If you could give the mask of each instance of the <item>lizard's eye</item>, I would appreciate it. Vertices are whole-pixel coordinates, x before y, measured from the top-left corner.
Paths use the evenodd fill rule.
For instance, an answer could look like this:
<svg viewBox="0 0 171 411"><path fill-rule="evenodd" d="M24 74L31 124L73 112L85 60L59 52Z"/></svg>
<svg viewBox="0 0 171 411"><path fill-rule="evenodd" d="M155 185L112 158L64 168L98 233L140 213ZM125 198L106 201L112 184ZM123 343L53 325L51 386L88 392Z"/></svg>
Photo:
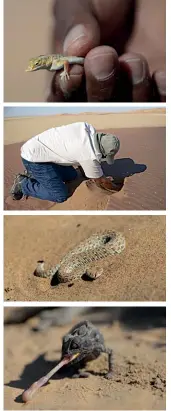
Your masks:
<svg viewBox="0 0 171 411"><path fill-rule="evenodd" d="M106 235L103 240L104 244L106 244L110 242L111 240L111 236L107 235L109 236Z"/></svg>
<svg viewBox="0 0 171 411"><path fill-rule="evenodd" d="M78 335L82 336L86 335L86 333L87 331L85 326L84 325L80 327L77 331Z"/></svg>
<svg viewBox="0 0 171 411"><path fill-rule="evenodd" d="M73 349L78 349L79 348L78 344L73 341L71 344L70 348Z"/></svg>
<svg viewBox="0 0 171 411"><path fill-rule="evenodd" d="M35 66L39 65L39 64L38 60L36 63L35 61Z"/></svg>

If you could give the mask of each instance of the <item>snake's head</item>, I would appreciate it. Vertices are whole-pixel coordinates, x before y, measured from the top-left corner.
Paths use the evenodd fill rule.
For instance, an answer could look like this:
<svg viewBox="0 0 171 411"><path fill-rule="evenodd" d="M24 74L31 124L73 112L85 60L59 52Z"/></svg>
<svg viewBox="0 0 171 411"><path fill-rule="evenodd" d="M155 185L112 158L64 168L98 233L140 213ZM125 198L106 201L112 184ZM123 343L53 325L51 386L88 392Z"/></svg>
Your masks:
<svg viewBox="0 0 171 411"><path fill-rule="evenodd" d="M26 70L26 72L30 72L39 70L44 69L50 69L52 62L52 56L46 56L40 55L40 56L33 58L30 59L29 62L28 66Z"/></svg>

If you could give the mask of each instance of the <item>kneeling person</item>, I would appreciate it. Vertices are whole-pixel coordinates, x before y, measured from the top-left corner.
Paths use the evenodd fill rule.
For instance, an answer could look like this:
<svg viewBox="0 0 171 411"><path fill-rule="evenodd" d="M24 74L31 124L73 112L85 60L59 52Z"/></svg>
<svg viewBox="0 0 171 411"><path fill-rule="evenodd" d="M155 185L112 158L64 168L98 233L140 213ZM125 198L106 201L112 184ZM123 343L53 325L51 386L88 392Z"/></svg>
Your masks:
<svg viewBox="0 0 171 411"><path fill-rule="evenodd" d="M80 122L50 129L28 140L21 148L21 156L23 164L26 170L25 174L18 174L11 189L11 194L14 200L20 200L23 196L32 197L59 203L67 200L68 196L67 186L65 183L73 180L77 178L77 172L74 166L81 166L86 177L92 179L97 185L108 189L112 189L112 183L110 179L104 176L102 168L100 163L105 160L109 164L113 164L114 160L114 156L118 151L120 147L119 139L115 135L97 132L93 126L84 122Z"/></svg>

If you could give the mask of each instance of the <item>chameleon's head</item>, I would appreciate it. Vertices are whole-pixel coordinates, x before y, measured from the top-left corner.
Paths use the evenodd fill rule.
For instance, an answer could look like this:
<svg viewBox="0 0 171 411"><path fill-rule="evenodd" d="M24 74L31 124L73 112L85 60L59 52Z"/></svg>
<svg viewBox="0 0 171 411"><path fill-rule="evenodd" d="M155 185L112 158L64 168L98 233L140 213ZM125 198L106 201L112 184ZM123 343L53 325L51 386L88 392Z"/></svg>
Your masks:
<svg viewBox="0 0 171 411"><path fill-rule="evenodd" d="M88 321L84 321L79 323L69 331L69 333L63 337L62 350L62 358L72 357L72 363L76 363L88 356L95 350L100 353L102 351L102 347L104 343L103 337L99 331Z"/></svg>
<svg viewBox="0 0 171 411"><path fill-rule="evenodd" d="M52 57L50 56L44 56L43 55L33 58L32 57L29 61L28 68L27 66L26 72L30 72L39 70L43 69L47 69L51 67L52 61Z"/></svg>

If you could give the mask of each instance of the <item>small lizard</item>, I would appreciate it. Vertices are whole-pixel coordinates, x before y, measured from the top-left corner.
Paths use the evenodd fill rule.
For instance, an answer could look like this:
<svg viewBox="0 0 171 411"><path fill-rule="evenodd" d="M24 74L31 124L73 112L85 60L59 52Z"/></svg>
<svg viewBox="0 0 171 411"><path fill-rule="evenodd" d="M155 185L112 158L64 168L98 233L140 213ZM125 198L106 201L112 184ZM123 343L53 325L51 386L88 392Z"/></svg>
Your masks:
<svg viewBox="0 0 171 411"><path fill-rule="evenodd" d="M51 279L51 285L55 285L55 287L58 283L62 283L69 282L74 280L81 279L85 275L94 281L96 279L103 273L104 269L98 266L98 262L103 259L109 256L113 256L120 253L124 250L125 246L125 237L121 233L110 230L105 231L94 234L69 251L61 260L57 265L47 270L44 269L44 260L38 261L37 266L34 272L35 276ZM96 261L96 265L93 263Z"/></svg>
<svg viewBox="0 0 171 411"><path fill-rule="evenodd" d="M63 69L62 73L60 75L61 79L64 80L69 80L69 66L73 64L77 64L84 65L84 59L83 57L71 56L64 56L60 54L52 54L48 55L41 55L37 57L29 59L29 63L28 67L25 71L30 72L45 69L51 71L57 71Z"/></svg>
<svg viewBox="0 0 171 411"><path fill-rule="evenodd" d="M85 320L80 322L73 327L71 329L63 338L62 347L62 351L61 360L67 356L74 357L72 363L68 366L72 365L74 373L73 373L72 377L76 378L89 376L89 372L82 372L81 369L85 367L86 363L95 359L99 357L102 352L108 354L108 364L109 368L107 373L105 374L105 378L109 379L113 377L114 366L113 353L112 349L106 348L103 336L97 328L89 321Z"/></svg>
<svg viewBox="0 0 171 411"><path fill-rule="evenodd" d="M31 385L28 389L23 392L22 396L22 400L26 402L30 401L39 388L46 384L51 377L61 368L64 366L71 370L71 378L78 378L82 377L85 378L89 377L90 373L81 370L86 366L87 362L91 361L99 357L101 353L106 353L108 356L108 364L109 368L107 373L103 376L108 379L112 379L114 370L114 365L113 350L106 347L103 336L97 328L90 322L85 320L77 324L63 337L61 359L59 363L46 375Z"/></svg>

